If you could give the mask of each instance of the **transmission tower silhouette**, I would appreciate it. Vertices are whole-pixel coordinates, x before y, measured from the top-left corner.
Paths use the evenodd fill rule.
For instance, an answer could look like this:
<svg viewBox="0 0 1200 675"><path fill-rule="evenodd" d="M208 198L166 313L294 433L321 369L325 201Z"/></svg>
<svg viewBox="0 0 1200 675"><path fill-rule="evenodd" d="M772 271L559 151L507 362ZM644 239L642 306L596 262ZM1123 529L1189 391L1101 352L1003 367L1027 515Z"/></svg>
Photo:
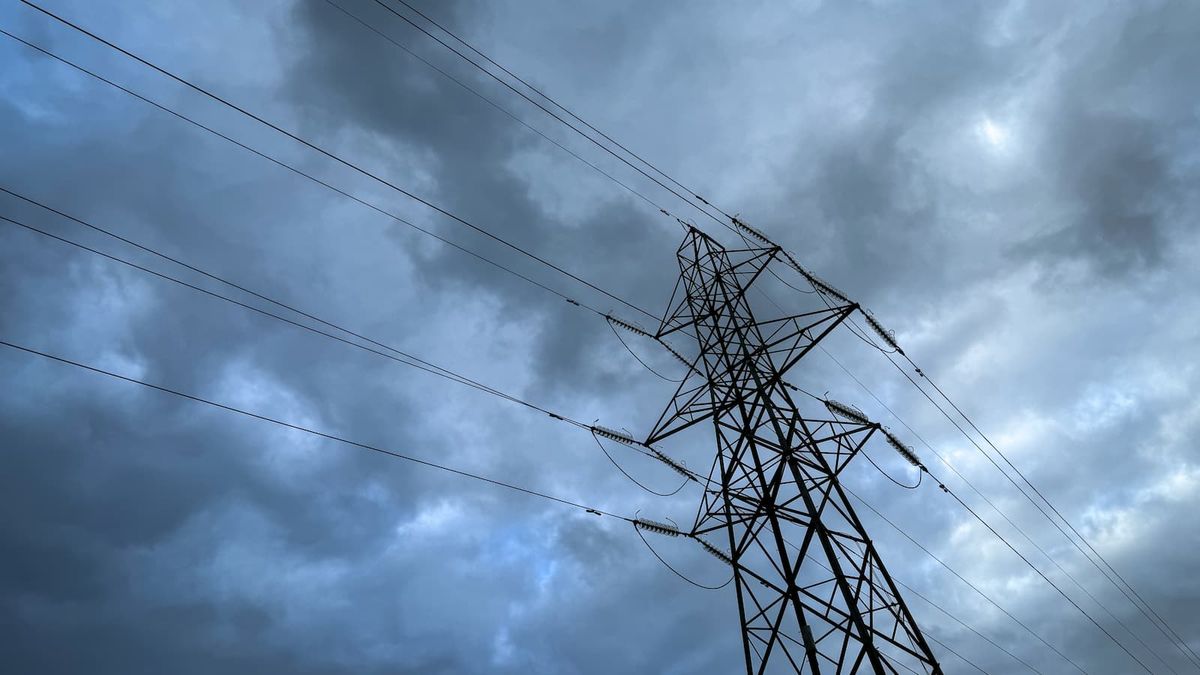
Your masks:
<svg viewBox="0 0 1200 675"><path fill-rule="evenodd" d="M717 451L691 533L712 551L715 547L705 536L724 536L730 551L726 559L734 571L746 672L860 673L943 672L837 479L845 468L880 427L848 407L829 402L825 418L802 414L783 376L859 307L853 303L790 316L761 320L755 318L746 292L781 254L779 247L728 250L692 226L677 253L681 276L655 337L660 340L674 334L693 334L700 348L690 370L644 443L649 447L709 419L715 431ZM881 433L903 453L903 446L887 432Z"/></svg>

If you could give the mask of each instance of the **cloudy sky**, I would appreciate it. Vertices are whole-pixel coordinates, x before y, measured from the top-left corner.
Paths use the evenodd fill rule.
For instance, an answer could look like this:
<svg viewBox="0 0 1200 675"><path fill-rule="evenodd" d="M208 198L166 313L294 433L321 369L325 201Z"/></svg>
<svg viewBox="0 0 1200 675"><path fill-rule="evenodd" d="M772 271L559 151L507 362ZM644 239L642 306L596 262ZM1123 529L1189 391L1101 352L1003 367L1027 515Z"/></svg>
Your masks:
<svg viewBox="0 0 1200 675"><path fill-rule="evenodd" d="M1189 2L473 2L416 2L422 10L714 203L754 224L878 314L914 358L1194 650L1200 651L1200 448L1200 322L1200 229L1200 6ZM735 593L688 586L654 558L627 523L273 426L7 348L0 348L0 618L3 658L13 672L64 673L730 673L741 667ZM598 316L398 222L392 213L586 304L630 318L632 310L14 1L0 7L0 27L358 198L331 190L0 35L0 186L333 322L570 417L646 433L674 389L634 360ZM369 0L45 1L45 7L350 161L646 309L665 309L677 272L677 223L552 143L565 147L658 204L733 244L728 232ZM7 222L0 222L0 339L345 437L518 484L611 512L691 522L699 494L649 495L620 475L586 433L526 408L218 300ZM844 483L1007 611L1005 615L865 507L860 513L894 577L1043 673L1078 672L1012 618L1094 675L1145 671L932 481L905 491L859 459ZM793 372L802 387L854 403L908 439L932 470L1153 673L1197 671L879 352L842 331ZM3 193L1 215L262 308L266 303ZM914 594L905 596L948 672L971 672L947 647L991 674L1031 670ZM651 538L659 553L692 580L712 586L729 570L687 541ZM620 465L651 488L672 491L678 476L612 446ZM664 376L679 377L681 367L656 346L628 335L630 347ZM871 445L871 458L902 483L912 476L886 446ZM707 467L713 447L677 444L670 450L693 467ZM813 299L777 285L768 292L797 311Z"/></svg>

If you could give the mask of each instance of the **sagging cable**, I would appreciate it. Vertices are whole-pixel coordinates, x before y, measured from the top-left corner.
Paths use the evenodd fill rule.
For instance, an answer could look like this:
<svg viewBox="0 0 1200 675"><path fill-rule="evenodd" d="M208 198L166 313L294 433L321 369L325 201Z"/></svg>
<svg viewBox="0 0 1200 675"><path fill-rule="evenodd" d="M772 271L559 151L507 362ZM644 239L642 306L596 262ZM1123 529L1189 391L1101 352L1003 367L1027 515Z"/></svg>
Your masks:
<svg viewBox="0 0 1200 675"><path fill-rule="evenodd" d="M705 590L718 590L725 587L734 580L735 575L731 574L728 580L719 585L712 586L701 584L689 578L681 573L668 563L653 547L646 539L642 533L641 529L649 529L643 527L638 524L639 520L634 520L634 525L635 531L646 547L660 563L679 578L692 585Z"/></svg>
<svg viewBox="0 0 1200 675"><path fill-rule="evenodd" d="M593 438L602 452L610 462L620 473L637 486L650 494L661 497L669 497L679 493L689 481L685 480L671 492L662 492L652 489L635 478L619 464L604 446L597 434L593 431Z"/></svg>
<svg viewBox="0 0 1200 675"><path fill-rule="evenodd" d="M919 467L918 476L916 483L909 485L902 483L888 473L874 461L872 457L864 450L862 454L877 471L897 486L907 490L914 490L920 486L926 471L923 467Z"/></svg>
<svg viewBox="0 0 1200 675"><path fill-rule="evenodd" d="M828 410L837 416L854 423L864 425L874 425L862 411L851 405L842 403L832 399L824 399L824 403Z"/></svg>
<svg viewBox="0 0 1200 675"><path fill-rule="evenodd" d="M680 383L684 381L683 379L676 379L668 377L659 372L651 366L636 353L633 350L621 335L612 321L609 321L608 324L615 337L629 354L643 367L657 377L667 382Z"/></svg>

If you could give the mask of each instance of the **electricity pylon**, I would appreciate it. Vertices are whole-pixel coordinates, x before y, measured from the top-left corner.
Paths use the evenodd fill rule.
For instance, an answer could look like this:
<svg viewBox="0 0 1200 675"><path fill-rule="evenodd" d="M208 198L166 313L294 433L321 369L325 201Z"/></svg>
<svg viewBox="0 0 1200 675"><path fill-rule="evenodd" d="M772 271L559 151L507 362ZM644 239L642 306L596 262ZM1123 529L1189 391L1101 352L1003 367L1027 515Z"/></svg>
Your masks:
<svg viewBox="0 0 1200 675"><path fill-rule="evenodd" d="M728 250L693 227L677 253L682 275L655 338L683 332L696 338L700 347L690 371L645 442L649 446L709 419L716 433L717 452L691 534L699 538L725 532L734 574L747 673L785 672L856 673L942 672L837 479L842 471L879 427L863 418L853 421L805 416L795 402L782 376L859 307L849 304L776 319L756 320L746 293L781 251L777 247Z"/></svg>

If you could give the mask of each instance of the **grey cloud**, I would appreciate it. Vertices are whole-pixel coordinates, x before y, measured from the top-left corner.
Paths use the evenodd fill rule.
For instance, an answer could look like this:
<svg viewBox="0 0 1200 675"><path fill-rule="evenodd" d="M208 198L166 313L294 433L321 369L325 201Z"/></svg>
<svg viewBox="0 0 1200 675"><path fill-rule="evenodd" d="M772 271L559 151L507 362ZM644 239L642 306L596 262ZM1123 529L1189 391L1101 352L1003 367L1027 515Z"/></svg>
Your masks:
<svg viewBox="0 0 1200 675"><path fill-rule="evenodd" d="M728 5L501 8L461 2L427 7L595 120L709 196L736 191L755 224L787 241L833 281L869 301L923 364L1184 635L1196 635L1192 512L1196 504L1192 353L1195 269L1181 253L1196 245L1191 174L1196 154L1190 6L953 3L902 8L873 3L750 11ZM10 664L34 672L733 672L740 662L731 591L700 592L661 568L626 525L230 416L5 351L0 368L17 384L0 393L4 558L0 560L0 623L14 636ZM0 182L386 341L583 419L622 427L651 423L673 389L634 364L598 318L160 114L4 43L0 73ZM663 308L675 280L675 224L316 0L237 9L238 21L200 32L167 4L150 13L133 1L104 14L62 2L62 9L152 55L174 52L171 34L208 35L221 51L189 50L188 72L256 109L274 110L314 139L653 312ZM5 225L0 232L0 331L8 338L414 454L620 512L688 520L698 495L652 498L633 488L581 434L514 406L88 257ZM1125 657L933 486L903 492L860 461L844 480L1093 673L1125 672ZM1164 655L1169 649L874 350L842 334L828 348ZM587 303L648 325L652 321L231 116L116 60L100 62L146 91ZM862 514L894 574L1050 673L1067 667L865 510ZM682 215L695 218L653 186L566 134L364 1L349 6ZM856 403L906 437L909 432L820 353L794 373L801 384ZM1023 669L915 598L909 600L922 625L993 673ZM1027 101L1012 129L1015 159L993 158L964 140L984 110L1002 118L1010 98ZM687 540L650 540L680 571L703 583L721 583L728 570ZM162 264L5 198L0 211L157 266ZM800 95L833 72L866 103L829 121L819 99ZM650 485L674 487L675 474L616 447L613 458ZM9 8L4 21L60 48L77 41ZM929 466L1024 549L1022 542L913 438ZM1033 551L1029 555L1108 626L1112 622ZM670 375L679 371L669 356L632 339L636 351ZM697 467L712 457L702 442L669 448ZM874 445L871 456L902 480L910 469ZM768 280L772 295L788 308L811 302ZM272 55L245 65L262 77L232 71L234 54ZM771 186L746 178L758 165L779 169ZM1037 283L1038 272L1058 269L1075 283Z"/></svg>

